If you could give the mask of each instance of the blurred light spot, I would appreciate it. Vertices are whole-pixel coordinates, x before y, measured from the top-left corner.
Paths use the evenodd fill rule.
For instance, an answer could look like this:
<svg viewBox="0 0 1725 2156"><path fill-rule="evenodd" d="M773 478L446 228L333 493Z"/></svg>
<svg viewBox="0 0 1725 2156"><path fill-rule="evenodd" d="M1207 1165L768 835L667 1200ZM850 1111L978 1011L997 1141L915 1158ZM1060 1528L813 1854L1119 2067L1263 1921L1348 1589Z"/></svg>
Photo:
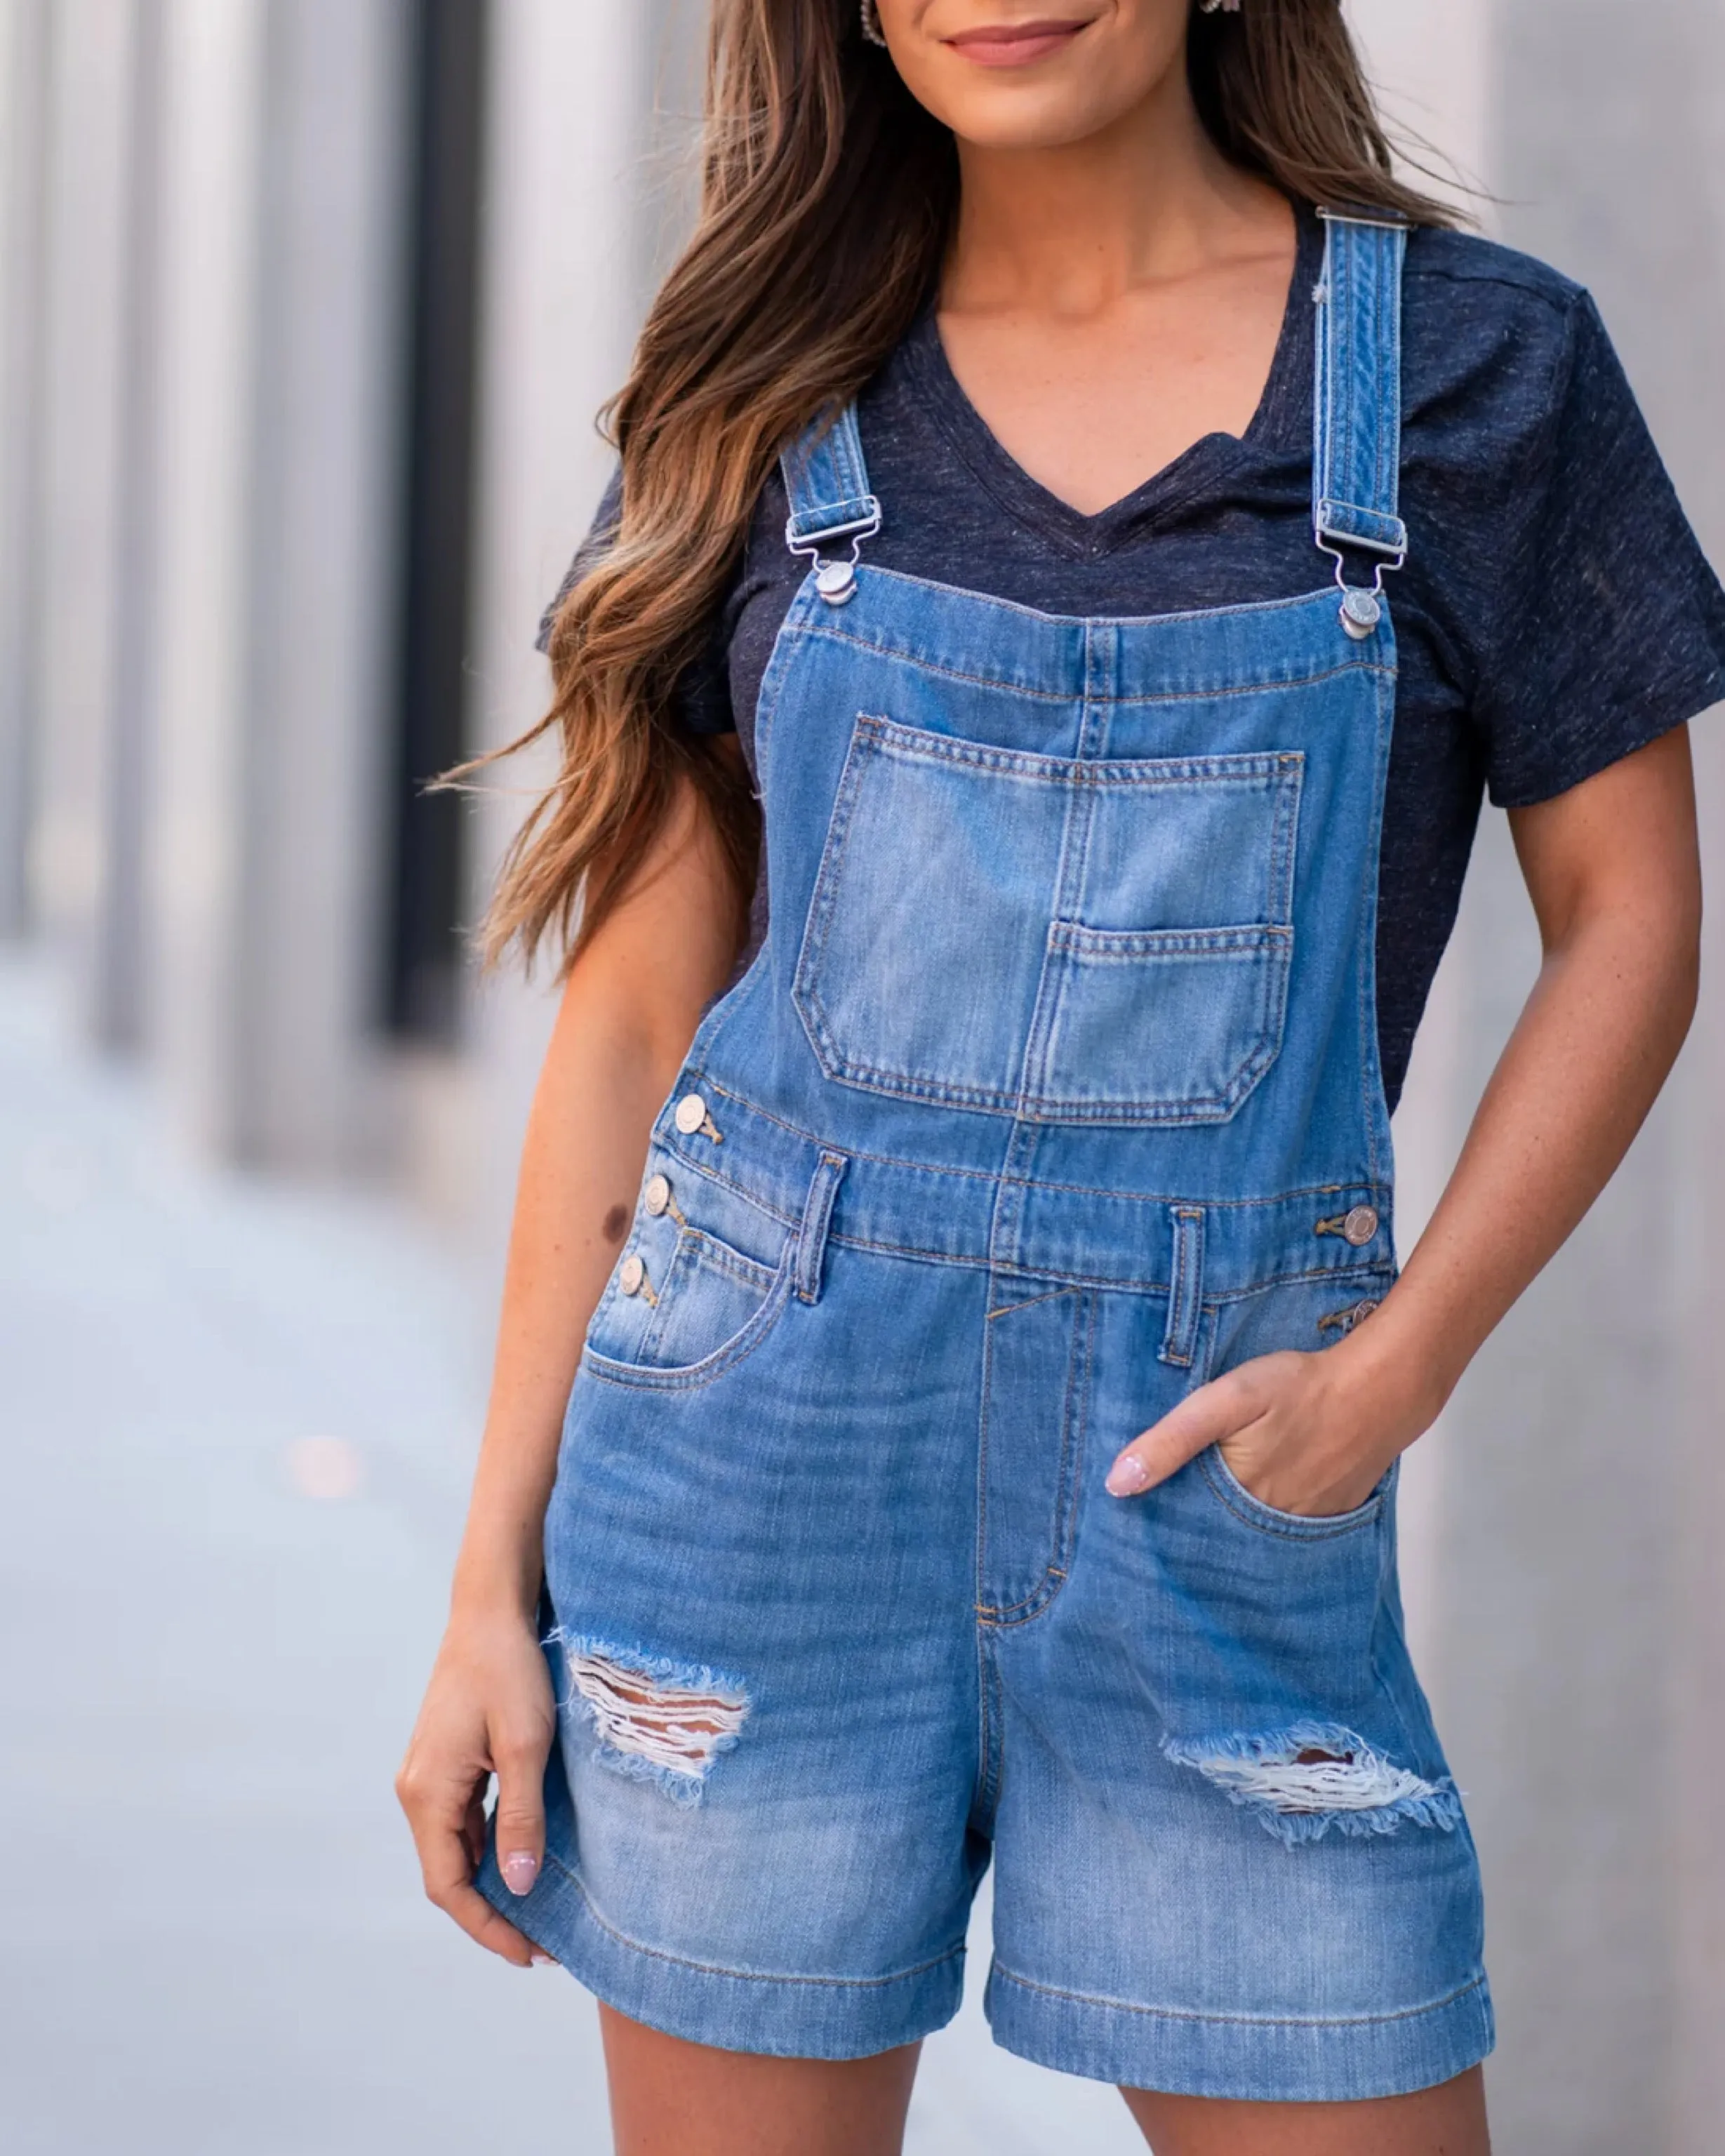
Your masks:
<svg viewBox="0 0 1725 2156"><path fill-rule="evenodd" d="M97 1180L97 1164L88 1149L70 1138L50 1136L40 1139L26 1152L22 1161L22 1181L27 1195L50 1212L69 1214L81 1209L94 1194Z"/></svg>
<svg viewBox="0 0 1725 2156"><path fill-rule="evenodd" d="M293 1440L286 1448L285 1462L289 1481L298 1494L316 1502L340 1502L359 1495L364 1481L364 1464L357 1448L343 1438L314 1435Z"/></svg>

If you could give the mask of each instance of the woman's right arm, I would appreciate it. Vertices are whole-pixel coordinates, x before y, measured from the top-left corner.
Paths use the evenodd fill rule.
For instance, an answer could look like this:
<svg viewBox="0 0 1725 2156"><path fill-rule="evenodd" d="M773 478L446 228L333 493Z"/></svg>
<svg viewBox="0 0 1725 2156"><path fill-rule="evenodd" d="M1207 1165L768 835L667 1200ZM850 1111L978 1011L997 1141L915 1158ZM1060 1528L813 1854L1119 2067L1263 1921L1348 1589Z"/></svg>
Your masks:
<svg viewBox="0 0 1725 2156"><path fill-rule="evenodd" d="M543 1858L542 1779L557 1713L536 1629L543 1531L564 1413L589 1319L629 1229L654 1118L678 1073L705 1006L723 988L735 960L734 902L713 829L690 787L680 798L627 894L578 957L568 978L528 1122L510 1246L491 1394L445 1634L396 1787L413 1833L429 1897L482 1944L523 1967L532 1957L529 1942L493 1910L470 1883L484 1847L483 1799L490 1774L498 1776L497 1845L507 1884L524 1893Z"/></svg>

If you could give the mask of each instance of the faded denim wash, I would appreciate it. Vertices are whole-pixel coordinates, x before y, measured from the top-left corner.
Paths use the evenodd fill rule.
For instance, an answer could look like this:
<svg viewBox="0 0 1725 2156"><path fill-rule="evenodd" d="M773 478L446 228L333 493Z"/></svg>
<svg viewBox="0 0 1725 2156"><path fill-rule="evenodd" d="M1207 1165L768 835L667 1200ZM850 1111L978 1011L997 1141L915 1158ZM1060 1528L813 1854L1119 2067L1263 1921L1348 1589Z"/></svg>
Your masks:
<svg viewBox="0 0 1725 2156"><path fill-rule="evenodd" d="M1390 1478L1343 1518L1293 1517L1260 1503L1211 1452L1140 1501L1112 1500L1102 1483L1117 1448L1212 1376L1271 1350L1321 1350L1368 1317L1393 1282L1392 1166L1373 983L1379 826L1396 677L1383 575L1408 546L1398 512L1401 230L1332 219L1320 305L1315 526L1337 579L1292 602L1119 620L1045 615L936 583L870 568L865 543L880 520L850 412L787 457L790 543L812 559L763 684L757 727L773 901L769 939L747 976L706 1017L655 1131L633 1230L588 1331L547 1526L547 1650L563 1708L542 1880L517 1902L486 1864L487 1894L603 1999L642 2022L726 2050L848 2058L915 2041L957 2010L971 1896L992 1859L996 1943L987 2005L999 2042L1051 2067L1134 2086L1246 2099L1347 2100L1416 2090L1473 2066L1491 2045L1476 1854L1402 1636Z"/></svg>

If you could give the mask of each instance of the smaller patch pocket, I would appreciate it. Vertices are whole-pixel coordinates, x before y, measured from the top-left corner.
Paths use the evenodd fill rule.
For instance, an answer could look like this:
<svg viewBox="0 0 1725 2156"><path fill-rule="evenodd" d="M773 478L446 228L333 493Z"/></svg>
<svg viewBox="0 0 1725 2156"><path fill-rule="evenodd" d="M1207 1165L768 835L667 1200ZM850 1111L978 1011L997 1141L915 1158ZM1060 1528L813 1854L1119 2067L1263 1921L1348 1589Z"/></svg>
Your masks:
<svg viewBox="0 0 1725 2156"><path fill-rule="evenodd" d="M674 1368L695 1365L719 1350L748 1324L773 1292L777 1270L752 1260L700 1229L681 1229L643 1347L642 1360L653 1367Z"/></svg>
<svg viewBox="0 0 1725 2156"><path fill-rule="evenodd" d="M768 1323L783 1303L793 1239L783 1223L729 1191L707 1186L668 1157L651 1158L633 1229L588 1329L586 1355L596 1373L619 1382L702 1373L711 1365L712 1375ZM714 1232L715 1221L721 1217L726 1236ZM737 1246L746 1239L759 1255Z"/></svg>

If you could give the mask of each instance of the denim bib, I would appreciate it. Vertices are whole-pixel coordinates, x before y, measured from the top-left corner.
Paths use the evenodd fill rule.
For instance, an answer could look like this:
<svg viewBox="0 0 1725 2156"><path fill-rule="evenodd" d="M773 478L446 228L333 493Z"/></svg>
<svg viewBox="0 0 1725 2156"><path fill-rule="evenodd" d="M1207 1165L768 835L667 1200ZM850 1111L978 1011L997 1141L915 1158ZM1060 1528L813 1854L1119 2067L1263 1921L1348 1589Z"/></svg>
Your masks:
<svg viewBox="0 0 1725 2156"><path fill-rule="evenodd" d="M773 926L752 971L702 1027L678 1095L707 1102L731 1154L665 1117L660 1142L702 1171L747 1159L792 1212L816 1145L847 1158L830 1232L839 1239L985 1263L998 1271L1166 1291L1168 1358L1214 1373L1262 1340L1231 1340L1226 1301L1275 1283L1312 1284L1313 1315L1290 1307L1287 1345L1320 1346L1325 1275L1391 1262L1391 1146L1378 1055L1373 968L1379 822L1395 696L1395 644L1381 573L1406 558L1407 534L1398 514L1402 228L1332 219L1320 309L1313 527L1336 579L1306 599L1129 620L1060 618L868 566L865 543L886 512L870 491L854 408L806 435L786 458L789 546L812 558L763 682L757 726Z"/></svg>

